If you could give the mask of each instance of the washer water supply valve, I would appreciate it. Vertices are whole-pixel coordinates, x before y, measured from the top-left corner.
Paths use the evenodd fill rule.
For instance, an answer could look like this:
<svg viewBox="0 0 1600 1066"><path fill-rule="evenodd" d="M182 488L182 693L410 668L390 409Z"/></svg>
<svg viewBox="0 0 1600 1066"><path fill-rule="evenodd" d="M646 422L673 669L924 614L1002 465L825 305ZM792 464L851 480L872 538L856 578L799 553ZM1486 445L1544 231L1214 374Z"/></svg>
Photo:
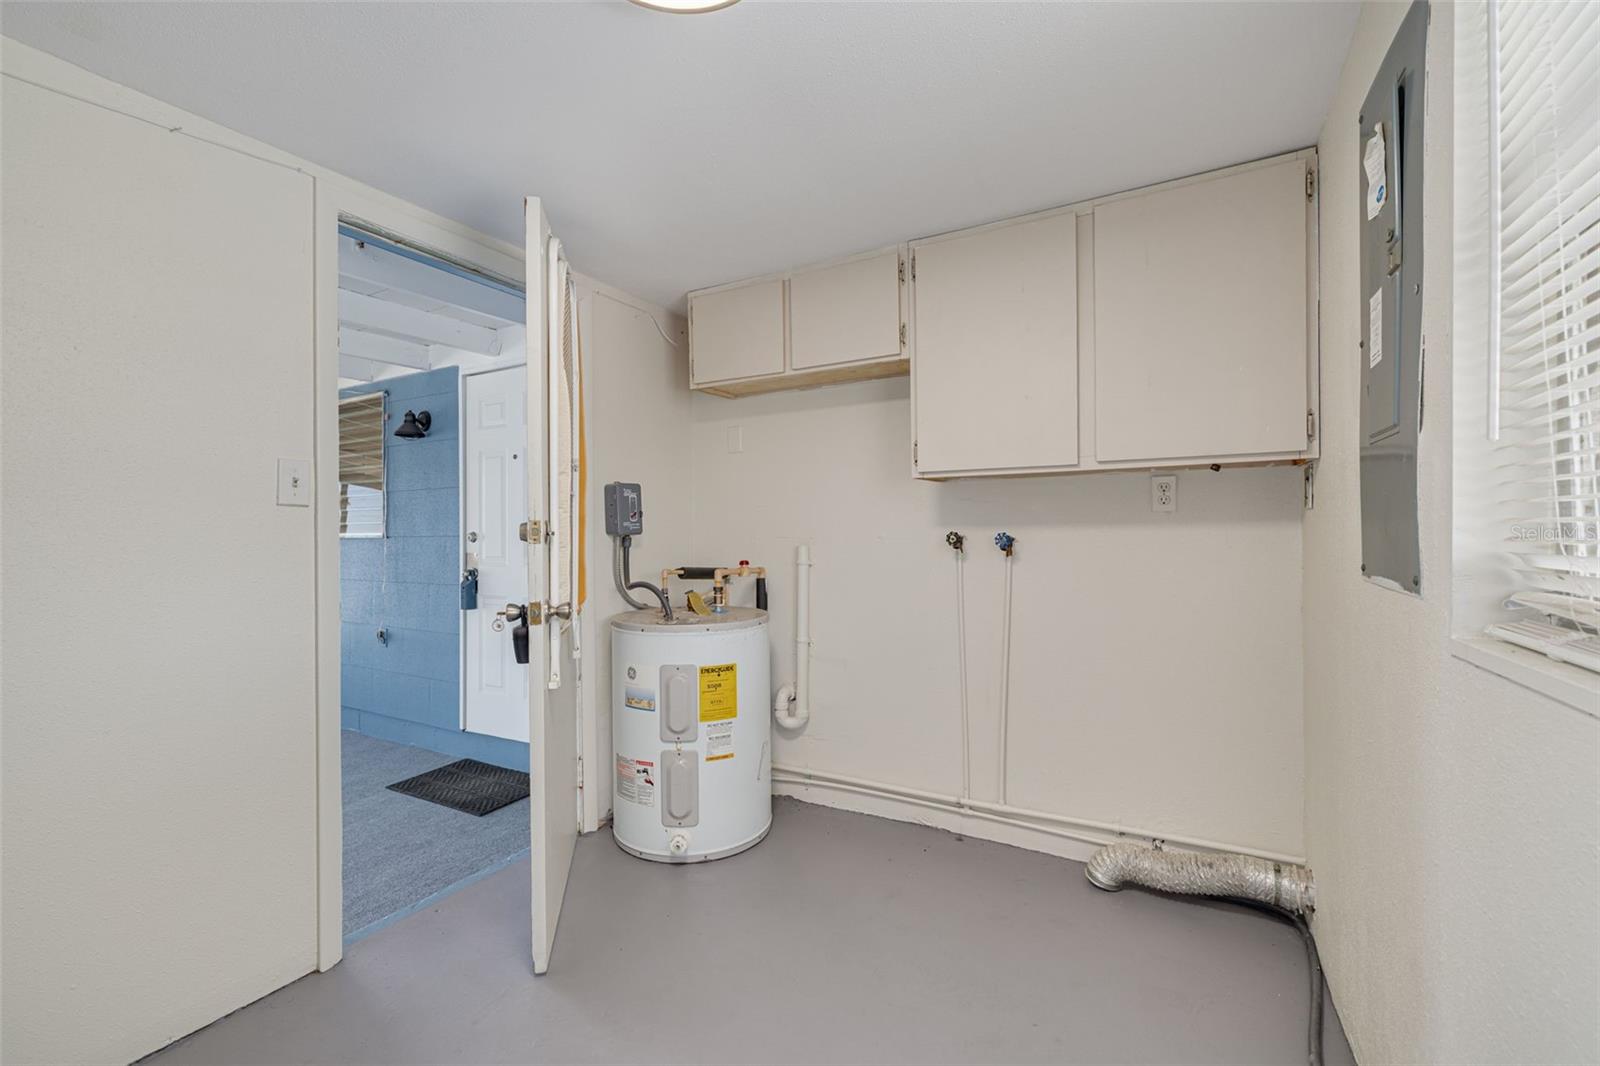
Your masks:
<svg viewBox="0 0 1600 1066"><path fill-rule="evenodd" d="M994 542L999 549L1008 557L1012 556L1016 540L1012 535L1007 532L1001 531L995 535Z"/></svg>
<svg viewBox="0 0 1600 1066"><path fill-rule="evenodd" d="M959 553L964 551L964 543L965 539L964 535L956 531L952 530L946 534L945 541L955 552Z"/></svg>

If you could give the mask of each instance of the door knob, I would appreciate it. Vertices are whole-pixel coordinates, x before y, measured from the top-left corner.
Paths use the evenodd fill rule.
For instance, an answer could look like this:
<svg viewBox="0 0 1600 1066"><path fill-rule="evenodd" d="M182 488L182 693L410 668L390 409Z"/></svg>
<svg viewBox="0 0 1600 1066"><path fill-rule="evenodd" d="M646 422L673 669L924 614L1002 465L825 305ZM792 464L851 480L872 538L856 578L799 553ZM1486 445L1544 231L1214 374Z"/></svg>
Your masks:
<svg viewBox="0 0 1600 1066"><path fill-rule="evenodd" d="M476 531L469 531L467 534L467 539L469 543L476 543L478 539L478 535Z"/></svg>

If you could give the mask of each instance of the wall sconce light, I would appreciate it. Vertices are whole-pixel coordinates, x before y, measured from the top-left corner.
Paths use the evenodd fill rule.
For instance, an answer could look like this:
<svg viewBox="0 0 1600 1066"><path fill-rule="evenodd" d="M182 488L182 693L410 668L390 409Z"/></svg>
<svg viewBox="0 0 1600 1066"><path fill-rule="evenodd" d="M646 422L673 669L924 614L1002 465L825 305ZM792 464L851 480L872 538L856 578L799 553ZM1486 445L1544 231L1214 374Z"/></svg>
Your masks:
<svg viewBox="0 0 1600 1066"><path fill-rule="evenodd" d="M410 440L424 438L431 425L431 416L428 411L414 412L408 409L404 414L402 423L394 432L395 438Z"/></svg>

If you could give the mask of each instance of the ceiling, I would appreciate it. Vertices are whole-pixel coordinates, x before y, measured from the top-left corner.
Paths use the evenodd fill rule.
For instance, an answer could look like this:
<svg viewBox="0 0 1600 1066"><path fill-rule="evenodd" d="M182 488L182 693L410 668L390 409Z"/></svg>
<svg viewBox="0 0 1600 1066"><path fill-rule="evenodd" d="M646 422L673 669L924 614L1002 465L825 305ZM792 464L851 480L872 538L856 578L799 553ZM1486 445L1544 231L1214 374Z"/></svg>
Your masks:
<svg viewBox="0 0 1600 1066"><path fill-rule="evenodd" d="M750 0L708 15L666 15L617 0L580 3L7 3L0 7L0 33L509 241L521 242L521 197L538 194L577 269L665 306L680 305L683 292L1255 158L1315 143L1356 20L1356 3L839 3Z"/></svg>

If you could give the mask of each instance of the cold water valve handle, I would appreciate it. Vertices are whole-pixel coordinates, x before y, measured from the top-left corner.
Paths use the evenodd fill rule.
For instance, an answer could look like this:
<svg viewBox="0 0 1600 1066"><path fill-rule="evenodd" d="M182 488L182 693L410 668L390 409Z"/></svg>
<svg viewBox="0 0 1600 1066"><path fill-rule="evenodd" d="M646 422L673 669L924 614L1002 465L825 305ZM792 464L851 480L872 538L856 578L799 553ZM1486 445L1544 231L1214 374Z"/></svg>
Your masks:
<svg viewBox="0 0 1600 1066"><path fill-rule="evenodd" d="M1009 533L1003 531L996 534L994 541L997 547L1007 556L1012 556L1016 539Z"/></svg>

